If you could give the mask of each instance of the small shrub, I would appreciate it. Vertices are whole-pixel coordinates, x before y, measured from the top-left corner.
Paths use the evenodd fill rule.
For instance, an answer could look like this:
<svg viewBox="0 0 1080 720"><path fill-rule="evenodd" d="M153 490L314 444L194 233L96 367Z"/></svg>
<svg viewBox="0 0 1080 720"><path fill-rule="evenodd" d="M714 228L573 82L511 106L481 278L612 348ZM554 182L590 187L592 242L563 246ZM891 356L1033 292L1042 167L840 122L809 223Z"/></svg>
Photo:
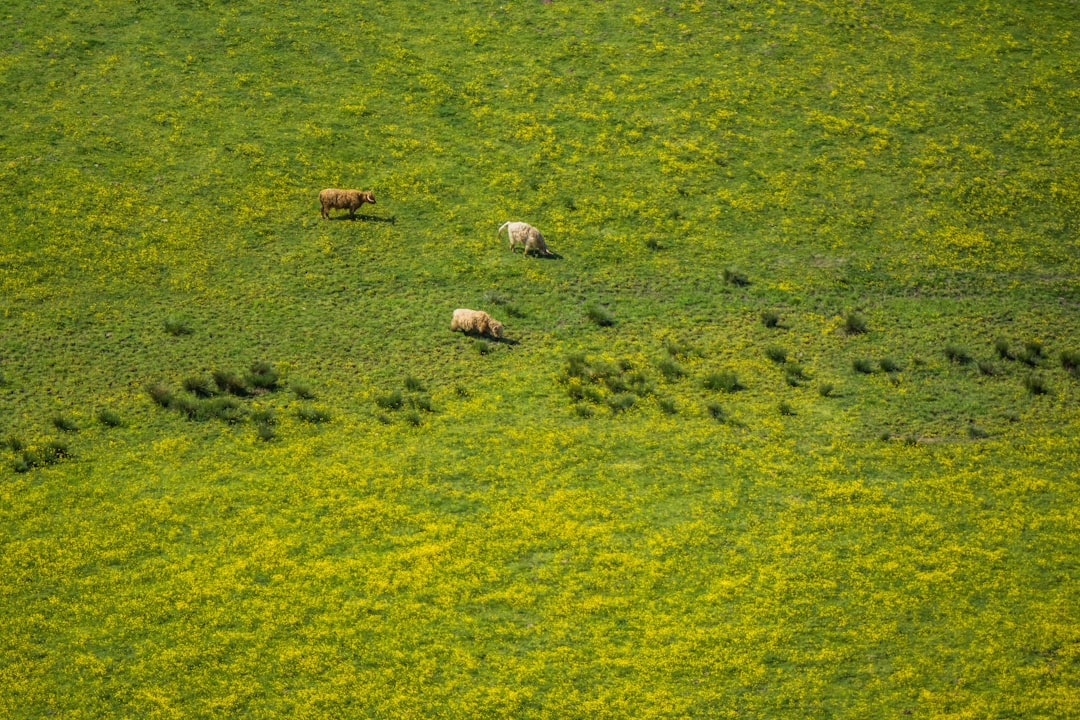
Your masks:
<svg viewBox="0 0 1080 720"><path fill-rule="evenodd" d="M1028 356L1040 359L1046 358L1044 347L1042 343L1037 341L1029 341L1025 343L1025 348L1024 353Z"/></svg>
<svg viewBox="0 0 1080 720"><path fill-rule="evenodd" d="M646 248L653 251L657 251L661 249L662 245L658 239L654 237L648 237L644 242Z"/></svg>
<svg viewBox="0 0 1080 720"><path fill-rule="evenodd" d="M276 413L271 409L267 408L258 410L252 411L250 415L252 421L259 425L275 425L279 422Z"/></svg>
<svg viewBox="0 0 1080 720"><path fill-rule="evenodd" d="M665 351L673 358L687 358L695 352L690 345L670 339L664 341Z"/></svg>
<svg viewBox="0 0 1080 720"><path fill-rule="evenodd" d="M667 398L658 398L657 403L661 411L669 415L673 415L677 413L677 408L674 400Z"/></svg>
<svg viewBox="0 0 1080 720"><path fill-rule="evenodd" d="M874 371L874 365L870 360L863 358L853 359L852 366L855 371L862 374L872 374Z"/></svg>
<svg viewBox="0 0 1080 720"><path fill-rule="evenodd" d="M381 423L387 425L392 424L393 421L391 417L383 413L376 414L376 419Z"/></svg>
<svg viewBox="0 0 1080 720"><path fill-rule="evenodd" d="M658 368L666 380L671 381L677 380L686 375L685 370L670 357L661 360L658 364Z"/></svg>
<svg viewBox="0 0 1080 720"><path fill-rule="evenodd" d="M405 422L415 427L421 425L422 419L419 413L413 410L405 413L404 418Z"/></svg>
<svg viewBox="0 0 1080 720"><path fill-rule="evenodd" d="M25 473L31 470L33 466L27 461L25 457L18 457L13 462L13 470L17 473Z"/></svg>
<svg viewBox="0 0 1080 720"><path fill-rule="evenodd" d="M108 427L118 427L122 425L122 419L118 413L110 409L103 408L98 411L97 418L100 423Z"/></svg>
<svg viewBox="0 0 1080 720"><path fill-rule="evenodd" d="M623 393L611 396L608 400L607 403L613 413L620 413L628 410L636 403L636 395Z"/></svg>
<svg viewBox="0 0 1080 720"><path fill-rule="evenodd" d="M212 373L212 378L220 391L236 396L243 397L249 395L250 392L245 382L233 372L217 370Z"/></svg>
<svg viewBox="0 0 1080 720"><path fill-rule="evenodd" d="M75 422L61 414L56 414L51 420L54 427L58 430L71 433L79 431L79 427Z"/></svg>
<svg viewBox="0 0 1080 720"><path fill-rule="evenodd" d="M599 403L603 401L603 395L596 389L592 387L586 387L583 391L583 399L589 402L595 403Z"/></svg>
<svg viewBox="0 0 1080 720"><path fill-rule="evenodd" d="M1042 376L1036 374L1032 374L1024 378L1023 384L1026 390L1033 395L1044 395L1049 393L1049 387L1045 380Z"/></svg>
<svg viewBox="0 0 1080 720"><path fill-rule="evenodd" d="M277 438L277 432L274 426L268 423L256 423L256 430L258 438L266 443Z"/></svg>
<svg viewBox="0 0 1080 720"><path fill-rule="evenodd" d="M420 380L410 375L404 379L404 386L406 390L413 392L422 392L425 388L421 380Z"/></svg>
<svg viewBox="0 0 1080 720"><path fill-rule="evenodd" d="M792 416L796 413L788 401L781 401L778 406L779 411L781 415L788 416Z"/></svg>
<svg viewBox="0 0 1080 720"><path fill-rule="evenodd" d="M998 375L997 367L988 361L981 360L977 362L977 368L981 375L988 377Z"/></svg>
<svg viewBox="0 0 1080 720"><path fill-rule="evenodd" d="M1059 357L1062 368L1067 372L1076 377L1080 377L1080 352L1067 350L1061 352Z"/></svg>
<svg viewBox="0 0 1080 720"><path fill-rule="evenodd" d="M432 403L431 398L425 395L421 395L410 398L409 403L414 409L430 413L435 412Z"/></svg>
<svg viewBox="0 0 1080 720"><path fill-rule="evenodd" d="M722 405L714 401L706 404L706 410L709 416L720 422L726 421L727 415Z"/></svg>
<svg viewBox="0 0 1080 720"><path fill-rule="evenodd" d="M1010 348L1008 341L1002 338L998 338L994 344L995 349L1000 359L1007 360L1011 360L1015 358Z"/></svg>
<svg viewBox="0 0 1080 720"><path fill-rule="evenodd" d="M307 407L302 407L297 410L297 415L300 420L312 424L318 424L330 421L330 414L323 410Z"/></svg>
<svg viewBox="0 0 1080 720"><path fill-rule="evenodd" d="M173 396L170 401L168 407L178 412L190 420L202 420L206 417L202 410L202 405L195 399L185 396Z"/></svg>
<svg viewBox="0 0 1080 720"><path fill-rule="evenodd" d="M455 395L459 397L464 398L470 397L471 393L469 389L463 385L459 384L454 386L453 391Z"/></svg>
<svg viewBox="0 0 1080 720"><path fill-rule="evenodd" d="M831 383L823 383L819 385L818 390L819 395L823 397L829 397L833 395L834 389L834 385Z"/></svg>
<svg viewBox="0 0 1080 720"><path fill-rule="evenodd" d="M576 404L574 407L574 412L578 417L587 418L594 416L594 412L593 408L585 404Z"/></svg>
<svg viewBox="0 0 1080 720"><path fill-rule="evenodd" d="M490 353L493 349L491 345L487 341L480 339L474 339L472 343L472 347L479 355L484 356Z"/></svg>
<svg viewBox="0 0 1080 720"><path fill-rule="evenodd" d="M980 427L974 424L970 424L967 429L968 436L972 439L984 439L989 437L989 433Z"/></svg>
<svg viewBox="0 0 1080 720"><path fill-rule="evenodd" d="M290 385L290 389L297 398L303 400L310 400L315 398L315 394L309 384L301 381L293 381Z"/></svg>
<svg viewBox="0 0 1080 720"><path fill-rule="evenodd" d="M486 302L495 305L504 306L510 302L510 298L506 295L497 290L493 290L485 293L483 297Z"/></svg>
<svg viewBox="0 0 1080 720"><path fill-rule="evenodd" d="M906 445L911 446L916 446L918 443L919 437L913 432L909 433L902 438L902 442Z"/></svg>
<svg viewBox="0 0 1080 720"><path fill-rule="evenodd" d="M9 435L6 440L7 447L13 452L18 453L25 449L25 445L21 439L14 435Z"/></svg>
<svg viewBox="0 0 1080 720"><path fill-rule="evenodd" d="M590 304L585 310L587 318L599 327L610 327L615 325L615 318L608 310L597 304Z"/></svg>
<svg viewBox="0 0 1080 720"><path fill-rule="evenodd" d="M784 366L785 380L791 386L796 387L800 385L802 381L809 380L810 377L801 364L788 361Z"/></svg>
<svg viewBox="0 0 1080 720"><path fill-rule="evenodd" d="M58 462L63 459L70 457L71 453L68 445L65 441L59 440L52 440L45 445L42 450L42 457L45 464L53 464Z"/></svg>
<svg viewBox="0 0 1080 720"><path fill-rule="evenodd" d="M180 336L192 334L193 330L189 322L185 319L178 316L170 316L164 320L164 328L167 333L174 336Z"/></svg>
<svg viewBox="0 0 1080 720"><path fill-rule="evenodd" d="M643 372L636 372L626 376L626 383L629 389L637 395L642 397L653 393L656 390L653 384Z"/></svg>
<svg viewBox="0 0 1080 720"><path fill-rule="evenodd" d="M723 279L726 284L732 285L738 287L744 287L750 284L750 282L746 274L734 267L728 267L723 270Z"/></svg>
<svg viewBox="0 0 1080 720"><path fill-rule="evenodd" d="M207 380L203 377L196 376L184 379L182 383L184 389L201 398L208 398L214 396L216 392L210 381Z"/></svg>
<svg viewBox="0 0 1080 720"><path fill-rule="evenodd" d="M160 406L167 408L171 406L173 399L173 394L166 386L160 383L156 383L148 386L146 390L151 399Z"/></svg>
<svg viewBox="0 0 1080 720"><path fill-rule="evenodd" d="M246 377L248 385L256 389L268 391L276 389L278 385L279 375L269 362L257 362L252 364Z"/></svg>
<svg viewBox="0 0 1080 720"><path fill-rule="evenodd" d="M893 359L885 357L879 361L879 366L882 371L888 373L892 373L897 372L901 369L898 363L896 363Z"/></svg>
<svg viewBox="0 0 1080 720"><path fill-rule="evenodd" d="M622 376L614 374L603 376L602 381L612 393L624 393L628 391L629 387Z"/></svg>
<svg viewBox="0 0 1080 720"><path fill-rule="evenodd" d="M393 391L393 392L375 397L375 403L381 408L388 410L396 410L402 408L403 400L400 391Z"/></svg>
<svg viewBox="0 0 1080 720"><path fill-rule="evenodd" d="M778 364L784 364L787 360L788 357L787 350L778 346L767 346L764 351L767 358Z"/></svg>
<svg viewBox="0 0 1080 720"><path fill-rule="evenodd" d="M216 397L204 401L198 411L199 416L219 419L231 424L235 424L241 422L244 418L244 413L238 401L231 397Z"/></svg>
<svg viewBox="0 0 1080 720"><path fill-rule="evenodd" d="M892 438L892 433L886 430L886 431L881 432L878 439L884 442L890 442Z"/></svg>
<svg viewBox="0 0 1080 720"><path fill-rule="evenodd" d="M768 328L775 328L779 326L780 318L779 314L776 311L768 310L761 313L761 320L764 326Z"/></svg>
<svg viewBox="0 0 1080 720"><path fill-rule="evenodd" d="M973 359L969 352L965 348L952 344L947 344L944 349L944 354L949 361L956 364L965 365L971 363Z"/></svg>
<svg viewBox="0 0 1080 720"><path fill-rule="evenodd" d="M850 312L845 316L844 327L845 332L850 335L862 334L868 332L868 327L865 318L858 313L854 312Z"/></svg>
<svg viewBox="0 0 1080 720"><path fill-rule="evenodd" d="M583 378L587 376L588 370L588 364L586 356L581 353L575 353L568 356L566 360L566 365L565 374L568 378L573 377Z"/></svg>
<svg viewBox="0 0 1080 720"><path fill-rule="evenodd" d="M710 374L705 377L703 381L703 386L709 390L731 393L744 389L738 380L736 373L729 371L723 371Z"/></svg>

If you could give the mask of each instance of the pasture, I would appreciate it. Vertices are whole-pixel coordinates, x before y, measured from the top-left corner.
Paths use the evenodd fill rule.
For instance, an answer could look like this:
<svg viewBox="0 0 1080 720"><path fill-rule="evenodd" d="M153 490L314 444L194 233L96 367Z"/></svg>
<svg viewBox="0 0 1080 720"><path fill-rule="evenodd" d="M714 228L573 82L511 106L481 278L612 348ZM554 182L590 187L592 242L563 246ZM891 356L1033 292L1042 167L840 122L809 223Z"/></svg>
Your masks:
<svg viewBox="0 0 1080 720"><path fill-rule="evenodd" d="M523 1L442 3L73 2L54 7L17 0L0 9L0 716L8 717L1067 718L1080 712L1080 9L1074 0L1025 3L777 1L597 3ZM507 220L535 224L554 255L524 258L495 233ZM482 309L506 326L502 340L450 332L454 308ZM371 190L379 202L320 217L321 188Z"/></svg>

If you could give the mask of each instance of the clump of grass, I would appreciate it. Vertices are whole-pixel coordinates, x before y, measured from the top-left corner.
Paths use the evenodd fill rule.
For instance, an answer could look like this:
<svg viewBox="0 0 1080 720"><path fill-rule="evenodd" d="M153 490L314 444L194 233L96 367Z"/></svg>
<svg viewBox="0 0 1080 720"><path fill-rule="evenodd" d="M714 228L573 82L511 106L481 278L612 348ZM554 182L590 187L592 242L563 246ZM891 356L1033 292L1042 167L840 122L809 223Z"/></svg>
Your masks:
<svg viewBox="0 0 1080 720"><path fill-rule="evenodd" d="M666 339L663 344L665 350L671 358L686 358L695 353L694 348L688 344L678 341L670 339Z"/></svg>
<svg viewBox="0 0 1080 720"><path fill-rule="evenodd" d="M655 390L654 384L649 379L642 371L629 374L626 378L626 384L629 390L640 397L652 394Z"/></svg>
<svg viewBox="0 0 1080 720"><path fill-rule="evenodd" d="M42 448L42 454L46 464L53 464L71 456L70 448L67 442L62 440L51 440Z"/></svg>
<svg viewBox="0 0 1080 720"><path fill-rule="evenodd" d="M588 418L593 416L595 412L592 407L587 404L579 403L574 406L573 410L576 415L583 418Z"/></svg>
<svg viewBox="0 0 1080 720"><path fill-rule="evenodd" d="M809 380L810 377L801 364L789 361L784 366L785 381L792 387L797 387L801 385L802 381Z"/></svg>
<svg viewBox="0 0 1080 720"><path fill-rule="evenodd" d="M107 408L103 408L98 411L96 417L100 423L108 427L118 427L122 425L122 417L116 412Z"/></svg>
<svg viewBox="0 0 1080 720"><path fill-rule="evenodd" d="M431 398L425 395L417 395L409 399L410 406L415 409L430 413L434 412Z"/></svg>
<svg viewBox="0 0 1080 720"><path fill-rule="evenodd" d="M974 423L968 426L967 431L969 438L974 439L984 439L989 437L989 433Z"/></svg>
<svg viewBox="0 0 1080 720"><path fill-rule="evenodd" d="M270 363L263 361L252 363L246 376L247 383L249 386L258 390L269 391L274 390L278 387L279 375Z"/></svg>
<svg viewBox="0 0 1080 720"><path fill-rule="evenodd" d="M685 376L686 372L674 359L668 357L661 360L657 366L664 378L669 381L675 381Z"/></svg>
<svg viewBox="0 0 1080 720"><path fill-rule="evenodd" d="M722 405L719 402L711 401L706 404L706 410L709 416L720 422L725 422L728 416Z"/></svg>
<svg viewBox="0 0 1080 720"><path fill-rule="evenodd" d="M788 401L781 401L778 406L778 409L781 415L788 416L792 416L796 413Z"/></svg>
<svg viewBox="0 0 1080 720"><path fill-rule="evenodd" d="M471 396L471 392L467 386L459 384L454 386L453 391L456 396L462 398L466 398Z"/></svg>
<svg viewBox="0 0 1080 720"><path fill-rule="evenodd" d="M172 392L163 384L159 383L155 383L147 386L146 390L153 402L162 407L167 408L171 406L174 397Z"/></svg>
<svg viewBox="0 0 1080 720"><path fill-rule="evenodd" d="M0 370L0 387L5 387L10 384L9 380L2 370Z"/></svg>
<svg viewBox="0 0 1080 720"><path fill-rule="evenodd" d="M1031 374L1024 378L1023 383L1026 390L1033 395L1043 395L1048 394L1050 390L1045 378L1037 374Z"/></svg>
<svg viewBox="0 0 1080 720"><path fill-rule="evenodd" d="M276 428L272 424L266 423L256 423L256 430L258 438L264 442L269 442L277 438L278 436Z"/></svg>
<svg viewBox="0 0 1080 720"><path fill-rule="evenodd" d="M582 378L586 376L589 366L587 358L584 353L574 353L566 357L566 366L564 372L567 377L577 377Z"/></svg>
<svg viewBox="0 0 1080 720"><path fill-rule="evenodd" d="M505 312L513 317L520 318L526 315L517 305L513 303L509 297L498 291L489 291L483 296L486 302L502 307Z"/></svg>
<svg viewBox="0 0 1080 720"><path fill-rule="evenodd" d="M734 267L728 267L723 269L723 279L726 284L732 285L738 287L744 287L750 284L750 281L745 273Z"/></svg>
<svg viewBox="0 0 1080 720"><path fill-rule="evenodd" d="M610 327L615 325L615 318L607 309L595 303L587 306L585 310L586 316L593 323L600 327Z"/></svg>
<svg viewBox="0 0 1080 720"><path fill-rule="evenodd" d="M833 395L834 389L834 384L825 382L819 385L818 392L821 397L829 397Z"/></svg>
<svg viewBox="0 0 1080 720"><path fill-rule="evenodd" d="M621 393L611 396L608 400L608 405L613 413L620 413L629 410L636 403L636 395L625 393Z"/></svg>
<svg viewBox="0 0 1080 720"><path fill-rule="evenodd" d="M879 439L883 442L887 442L891 441L892 437L893 437L891 432L886 430L887 431L882 431L879 435Z"/></svg>
<svg viewBox="0 0 1080 720"><path fill-rule="evenodd" d="M1061 352L1059 356L1061 367L1067 372L1075 377L1080 378L1080 352L1076 351L1066 350Z"/></svg>
<svg viewBox="0 0 1080 720"><path fill-rule="evenodd" d="M52 417L51 422L56 429L65 432L72 433L77 432L80 428L74 421L62 414L57 414Z"/></svg>
<svg viewBox="0 0 1080 720"><path fill-rule="evenodd" d="M788 355L787 350L779 346L772 345L774 346L767 346L764 351L767 358L778 364L783 364L787 361Z"/></svg>
<svg viewBox="0 0 1080 720"><path fill-rule="evenodd" d="M212 373L212 377L219 390L228 394L242 397L250 394L249 388L243 379L234 373L227 371L217 370Z"/></svg>
<svg viewBox="0 0 1080 720"><path fill-rule="evenodd" d="M917 433L911 432L913 433L909 433L902 438L902 442L906 445L914 447L918 445L919 439Z"/></svg>
<svg viewBox="0 0 1080 720"><path fill-rule="evenodd" d="M385 394L375 396L375 402L377 406L385 410L396 410L401 408L403 404L403 399L400 391L395 391Z"/></svg>
<svg viewBox="0 0 1080 720"><path fill-rule="evenodd" d="M472 347L479 355L483 356L492 352L493 348L487 341L480 339L474 339L472 343Z"/></svg>
<svg viewBox="0 0 1080 720"><path fill-rule="evenodd" d="M900 371L900 366L897 362L890 358L886 357L881 359L879 362L879 366L882 371L888 373L892 373Z"/></svg>
<svg viewBox="0 0 1080 720"><path fill-rule="evenodd" d="M406 423L415 427L421 425L422 419L419 413L414 410L412 410L404 414L403 418Z"/></svg>
<svg viewBox="0 0 1080 720"><path fill-rule="evenodd" d="M315 398L315 394L314 392L308 383L300 381L293 381L290 385L290 389L297 398L303 400L310 400Z"/></svg>
<svg viewBox="0 0 1080 720"><path fill-rule="evenodd" d="M378 413L375 418L381 423L385 425L392 424L393 420L392 418L384 413Z"/></svg>
<svg viewBox="0 0 1080 720"><path fill-rule="evenodd" d="M201 398L208 398L213 396L217 393L210 381L203 377L199 376L194 376L183 379L182 386L186 390Z"/></svg>
<svg viewBox="0 0 1080 720"><path fill-rule="evenodd" d="M1013 360L1015 357L1010 348L1008 341L1003 338L998 338L994 344L995 349L1000 359L1005 360Z"/></svg>
<svg viewBox="0 0 1080 720"><path fill-rule="evenodd" d="M976 363L977 368L981 375L989 377L994 376L998 374L998 369L990 361L981 360Z"/></svg>
<svg viewBox="0 0 1080 720"><path fill-rule="evenodd" d="M5 442L8 448L13 452L18 453L25 449L25 443L19 438L12 434L7 437Z"/></svg>
<svg viewBox="0 0 1080 720"><path fill-rule="evenodd" d="M297 417L303 421L312 424L321 424L329 421L330 417L329 413L323 410L309 407L302 407L297 410Z"/></svg>
<svg viewBox="0 0 1080 720"><path fill-rule="evenodd" d="M847 334L852 335L867 333L868 329L867 322L863 316L856 312L852 311L846 315L844 323L844 329Z"/></svg>
<svg viewBox="0 0 1080 720"><path fill-rule="evenodd" d="M652 237L648 237L644 242L645 247L650 250L655 251L661 250L662 246L658 238Z"/></svg>
<svg viewBox="0 0 1080 720"><path fill-rule="evenodd" d="M172 397L168 405L169 408L178 412L189 420L200 420L206 417L201 404L195 399L190 397L177 395Z"/></svg>
<svg viewBox="0 0 1080 720"><path fill-rule="evenodd" d="M273 409L267 408L253 411L250 414L252 421L259 425L275 425L279 422L277 416Z"/></svg>
<svg viewBox="0 0 1080 720"><path fill-rule="evenodd" d="M874 371L874 365L870 360L863 358L858 358L852 361L852 366L855 371L862 374L872 374Z"/></svg>
<svg viewBox="0 0 1080 720"><path fill-rule="evenodd" d="M1025 343L1024 355L1035 358L1042 359L1046 357L1044 347L1041 342L1032 340Z"/></svg>
<svg viewBox="0 0 1080 720"><path fill-rule="evenodd" d="M775 328L779 326L780 320L780 316L776 311L770 310L762 311L761 317L761 321L766 328Z"/></svg>
<svg viewBox="0 0 1080 720"><path fill-rule="evenodd" d="M945 357L951 362L962 365L970 364L973 360L969 352L964 348L950 343L945 346L944 351Z"/></svg>
<svg viewBox="0 0 1080 720"><path fill-rule="evenodd" d="M425 387L422 381L410 375L405 378L404 383L405 389L411 392L421 392L425 390Z"/></svg>
<svg viewBox="0 0 1080 720"><path fill-rule="evenodd" d="M657 398L657 404L661 411L668 415L673 415L677 413L676 403L671 398Z"/></svg>
<svg viewBox="0 0 1080 720"><path fill-rule="evenodd" d="M189 321L179 316L168 316L164 322L164 328L167 333L174 336L182 336L192 334L193 330Z"/></svg>
<svg viewBox="0 0 1080 720"><path fill-rule="evenodd" d="M222 420L230 424L235 424L243 421L244 413L238 401L231 397L214 397L201 403L197 411L198 416Z"/></svg>
<svg viewBox="0 0 1080 720"><path fill-rule="evenodd" d="M730 393L736 392L745 388L739 382L736 373L729 371L722 371L706 375L702 382L703 386L708 390L719 391Z"/></svg>

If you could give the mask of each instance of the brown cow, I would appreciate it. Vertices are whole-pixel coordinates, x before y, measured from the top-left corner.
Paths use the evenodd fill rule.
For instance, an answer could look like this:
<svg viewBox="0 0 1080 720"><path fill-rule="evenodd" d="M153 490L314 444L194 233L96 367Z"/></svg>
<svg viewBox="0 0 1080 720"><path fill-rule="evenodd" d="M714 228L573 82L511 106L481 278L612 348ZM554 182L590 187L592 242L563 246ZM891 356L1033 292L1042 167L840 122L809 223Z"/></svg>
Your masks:
<svg viewBox="0 0 1080 720"><path fill-rule="evenodd" d="M373 192L367 191L336 189L323 189L319 194L319 198L321 205L321 216L329 220L329 209L348 209L350 219L355 219L355 211L364 203L376 204Z"/></svg>

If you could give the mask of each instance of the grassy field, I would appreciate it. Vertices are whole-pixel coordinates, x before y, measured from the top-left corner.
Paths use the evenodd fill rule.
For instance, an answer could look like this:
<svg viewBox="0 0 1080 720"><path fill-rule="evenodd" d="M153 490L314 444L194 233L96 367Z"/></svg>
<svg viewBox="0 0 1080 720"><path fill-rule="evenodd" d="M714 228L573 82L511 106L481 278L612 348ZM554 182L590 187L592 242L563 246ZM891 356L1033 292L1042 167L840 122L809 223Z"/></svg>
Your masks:
<svg viewBox="0 0 1080 720"><path fill-rule="evenodd" d="M16 718L356 717L1069 718L1080 713L1080 40L1080 6L1073 0L995 3L814 1L401 3L77 2L54 7L14 0L0 10L0 716ZM556 258L522 258L495 235L507 219L539 226ZM324 186L373 190L378 204L323 221L316 196ZM449 332L457 307L484 309L507 325L502 343Z"/></svg>

